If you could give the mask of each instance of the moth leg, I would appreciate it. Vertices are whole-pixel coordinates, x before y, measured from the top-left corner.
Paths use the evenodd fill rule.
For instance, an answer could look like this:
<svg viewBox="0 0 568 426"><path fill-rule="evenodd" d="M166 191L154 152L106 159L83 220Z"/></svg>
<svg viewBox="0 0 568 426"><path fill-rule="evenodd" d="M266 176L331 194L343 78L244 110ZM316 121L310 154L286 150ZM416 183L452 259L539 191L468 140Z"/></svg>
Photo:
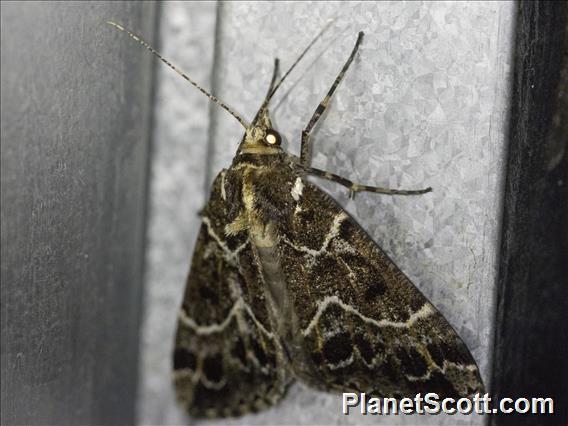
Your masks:
<svg viewBox="0 0 568 426"><path fill-rule="evenodd" d="M358 184L338 175L329 172L314 168L305 168L306 173L336 182L341 185L349 189L351 199L358 192L369 192L393 195L419 195L433 191L431 187L418 190L408 190L394 189L370 186Z"/></svg>
<svg viewBox="0 0 568 426"><path fill-rule="evenodd" d="M364 33L359 31L355 45L349 57L324 98L319 104L305 129L302 131L301 144L300 164L305 167L309 166L310 159L309 152L309 134L317 122L328 106L331 97L344 77L355 56L362 41Z"/></svg>

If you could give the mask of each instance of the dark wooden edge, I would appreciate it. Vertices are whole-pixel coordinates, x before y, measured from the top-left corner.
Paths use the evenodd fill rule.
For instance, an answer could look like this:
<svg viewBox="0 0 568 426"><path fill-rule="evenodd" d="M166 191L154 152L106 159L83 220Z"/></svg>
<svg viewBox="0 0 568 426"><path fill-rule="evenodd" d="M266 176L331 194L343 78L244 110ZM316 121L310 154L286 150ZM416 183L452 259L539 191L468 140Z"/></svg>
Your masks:
<svg viewBox="0 0 568 426"><path fill-rule="evenodd" d="M553 397L555 411L554 415L503 415L490 417L489 423L493 425L568 425L568 166L566 147L568 140L568 2L541 2L521 1L518 6L512 91L506 178L504 192L500 263L498 282L492 381L492 398L513 397Z"/></svg>

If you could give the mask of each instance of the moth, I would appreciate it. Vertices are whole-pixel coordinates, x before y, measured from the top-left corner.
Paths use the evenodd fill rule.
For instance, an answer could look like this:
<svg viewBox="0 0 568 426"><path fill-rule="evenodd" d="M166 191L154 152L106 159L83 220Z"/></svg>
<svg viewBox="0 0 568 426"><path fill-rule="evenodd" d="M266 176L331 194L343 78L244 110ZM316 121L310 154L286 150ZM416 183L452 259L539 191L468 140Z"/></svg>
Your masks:
<svg viewBox="0 0 568 426"><path fill-rule="evenodd" d="M333 392L362 392L375 397L413 397L418 393L436 392L441 397L468 397L485 392L478 367L463 341L447 321L346 211L330 196L307 179L311 175L330 180L347 187L352 194L363 191L392 195L419 195L432 190L398 190L358 184L338 175L310 167L310 133L329 104L331 98L351 64L364 37L361 31L349 57L302 133L300 156L289 155L281 146L281 136L274 127L269 112L269 103L282 83L326 28L321 31L280 79L277 58L267 94L256 115L250 123L175 67L139 37L117 24L110 23L135 39L239 121L245 130L230 167L221 171L214 180L208 202L202 212L202 222L195 248L178 322L173 359L174 379L178 400L190 415L197 417L229 417L259 411L277 403L295 379L318 389Z"/></svg>

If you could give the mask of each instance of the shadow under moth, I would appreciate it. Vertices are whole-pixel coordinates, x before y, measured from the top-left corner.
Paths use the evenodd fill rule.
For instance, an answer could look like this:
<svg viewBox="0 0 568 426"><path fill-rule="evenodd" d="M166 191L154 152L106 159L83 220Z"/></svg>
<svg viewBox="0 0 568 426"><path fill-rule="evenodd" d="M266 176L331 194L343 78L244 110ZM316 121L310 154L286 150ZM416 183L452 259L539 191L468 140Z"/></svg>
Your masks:
<svg viewBox="0 0 568 426"><path fill-rule="evenodd" d="M267 106L284 80L323 32L324 28L280 79L277 58L268 92L251 124L179 70L139 37L118 24L108 23L126 32L240 122L245 132L230 167L221 171L214 181L208 202L202 212L202 222L195 248L179 318L173 359L174 379L178 400L190 415L197 417L218 417L237 416L267 408L279 401L292 381L299 380L317 389L335 392L362 392L375 397L413 397L418 393L436 392L440 397L471 397L484 389L477 365L465 344L448 322L357 223L337 202L307 179L311 174L347 187L352 194L362 191L393 195L418 195L432 190L398 190L360 185L340 176L310 167L310 133L329 104L330 99L350 66L363 39L361 31L349 57L302 133L300 157L290 155L282 149L280 136L272 124Z"/></svg>

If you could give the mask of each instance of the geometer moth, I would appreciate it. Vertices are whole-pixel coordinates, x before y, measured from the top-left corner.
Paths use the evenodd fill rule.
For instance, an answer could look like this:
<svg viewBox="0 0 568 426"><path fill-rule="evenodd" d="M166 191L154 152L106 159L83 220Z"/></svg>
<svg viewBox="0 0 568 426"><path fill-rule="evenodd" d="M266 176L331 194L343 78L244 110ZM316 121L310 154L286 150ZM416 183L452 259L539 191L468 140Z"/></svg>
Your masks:
<svg viewBox="0 0 568 426"><path fill-rule="evenodd" d="M342 177L310 166L310 133L321 116L354 58L363 38L360 31L351 54L302 133L300 158L282 150L280 136L272 124L268 108L270 101L284 80L323 32L325 27L279 80L277 59L267 94L257 114L250 123L179 70L139 37L118 24L108 22L135 39L240 122L245 132L230 167L221 171L214 181L209 199L202 213L202 223L195 248L179 318L173 359L174 379L178 400L191 415L197 417L220 417L237 416L267 408L282 399L291 381L300 380L315 388L335 392L363 392L370 396L400 398L435 392L441 397L469 397L485 391L478 368L465 344L448 322L337 202L306 178L311 175L330 180L348 188L351 195L364 191L393 195L419 195L432 190L399 190L361 185Z"/></svg>

